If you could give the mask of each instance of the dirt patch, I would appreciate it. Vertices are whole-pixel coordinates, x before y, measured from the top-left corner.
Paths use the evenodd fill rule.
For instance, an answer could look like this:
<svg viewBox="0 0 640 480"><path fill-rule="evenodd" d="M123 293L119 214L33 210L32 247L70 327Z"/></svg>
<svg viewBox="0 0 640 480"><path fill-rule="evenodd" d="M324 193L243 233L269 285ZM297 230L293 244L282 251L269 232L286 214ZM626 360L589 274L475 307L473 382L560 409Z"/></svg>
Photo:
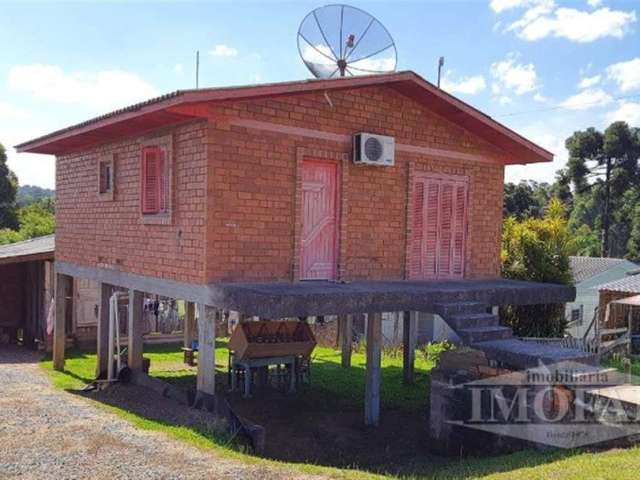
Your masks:
<svg viewBox="0 0 640 480"><path fill-rule="evenodd" d="M264 456L283 461L300 462L339 467L357 467L368 470L389 472L394 470L398 464L408 465L417 459L429 456L426 412L415 412L399 410L382 410L379 428L364 427L364 411L360 408L328 409L326 405L318 405L301 395L289 395L269 389L261 389L250 399L244 399L238 394L226 395L235 413L264 427L266 431L266 445Z"/></svg>

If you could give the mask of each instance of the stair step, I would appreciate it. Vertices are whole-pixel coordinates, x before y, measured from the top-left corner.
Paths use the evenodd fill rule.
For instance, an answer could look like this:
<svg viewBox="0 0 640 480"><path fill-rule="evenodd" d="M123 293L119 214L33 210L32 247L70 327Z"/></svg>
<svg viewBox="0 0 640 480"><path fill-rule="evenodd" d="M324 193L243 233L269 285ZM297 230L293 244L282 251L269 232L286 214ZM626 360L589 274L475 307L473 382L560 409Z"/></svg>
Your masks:
<svg viewBox="0 0 640 480"><path fill-rule="evenodd" d="M485 326L481 327L464 328L457 331L457 332L461 339L466 344L475 344L479 342L483 342L495 340L502 340L511 338L513 335L512 328L501 326Z"/></svg>
<svg viewBox="0 0 640 480"><path fill-rule="evenodd" d="M546 365L554 364L559 362L568 361L588 365L596 366L598 363L597 355L576 349L565 348L532 342L525 342L512 338L510 339L481 342L474 344L474 348L484 351L488 358L495 360L514 368L529 368L539 366L540 362Z"/></svg>
<svg viewBox="0 0 640 480"><path fill-rule="evenodd" d="M446 319L448 317L454 315L472 313L486 313L489 306L483 303L470 301L461 301L459 302L445 303L435 304L433 308L435 313Z"/></svg>
<svg viewBox="0 0 640 480"><path fill-rule="evenodd" d="M453 315L447 318L446 321L452 329L457 330L467 328L484 327L495 326L499 325L499 316L488 313L471 313L469 314L459 314Z"/></svg>

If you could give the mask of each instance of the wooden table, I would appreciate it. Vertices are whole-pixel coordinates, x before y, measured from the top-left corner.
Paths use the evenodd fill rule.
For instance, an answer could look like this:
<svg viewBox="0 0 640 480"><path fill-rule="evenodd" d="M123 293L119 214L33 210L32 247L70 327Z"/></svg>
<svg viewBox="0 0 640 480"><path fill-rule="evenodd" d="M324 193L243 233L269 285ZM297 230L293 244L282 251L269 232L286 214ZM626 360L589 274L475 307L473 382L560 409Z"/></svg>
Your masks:
<svg viewBox="0 0 640 480"><path fill-rule="evenodd" d="M288 365L290 374L288 393L295 393L296 389L296 355L284 356L236 360L232 355L231 360L231 390L235 391L237 387L237 376L236 369L243 368L245 373L244 378L244 398L251 398L252 371L263 367L267 367L271 365Z"/></svg>

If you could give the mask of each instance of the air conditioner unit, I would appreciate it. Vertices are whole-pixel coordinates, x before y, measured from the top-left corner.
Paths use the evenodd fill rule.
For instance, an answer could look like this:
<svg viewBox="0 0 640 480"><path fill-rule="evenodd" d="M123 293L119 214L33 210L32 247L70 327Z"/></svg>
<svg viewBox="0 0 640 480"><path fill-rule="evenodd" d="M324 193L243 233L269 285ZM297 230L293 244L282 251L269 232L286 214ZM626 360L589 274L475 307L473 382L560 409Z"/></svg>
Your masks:
<svg viewBox="0 0 640 480"><path fill-rule="evenodd" d="M353 159L355 164L379 166L393 166L395 163L395 141L393 137L386 136L367 133L362 132L354 135L353 140Z"/></svg>

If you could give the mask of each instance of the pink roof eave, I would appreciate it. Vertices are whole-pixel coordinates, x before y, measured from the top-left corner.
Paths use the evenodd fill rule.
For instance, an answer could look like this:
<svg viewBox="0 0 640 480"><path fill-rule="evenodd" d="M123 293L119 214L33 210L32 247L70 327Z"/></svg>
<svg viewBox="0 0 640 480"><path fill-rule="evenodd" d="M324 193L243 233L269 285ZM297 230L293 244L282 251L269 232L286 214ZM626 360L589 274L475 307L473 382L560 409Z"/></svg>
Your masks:
<svg viewBox="0 0 640 480"><path fill-rule="evenodd" d="M214 88L178 91L137 104L40 137L20 144L15 148L20 152L52 154L63 154L120 137L140 134L157 128L207 116L206 110L197 106L223 101L246 100L319 91L341 90L381 85L386 85L424 105L438 114L459 125L506 152L508 157L504 164L522 164L553 161L553 154L527 139L466 103L438 88L412 71L334 79L309 80L247 86Z"/></svg>

